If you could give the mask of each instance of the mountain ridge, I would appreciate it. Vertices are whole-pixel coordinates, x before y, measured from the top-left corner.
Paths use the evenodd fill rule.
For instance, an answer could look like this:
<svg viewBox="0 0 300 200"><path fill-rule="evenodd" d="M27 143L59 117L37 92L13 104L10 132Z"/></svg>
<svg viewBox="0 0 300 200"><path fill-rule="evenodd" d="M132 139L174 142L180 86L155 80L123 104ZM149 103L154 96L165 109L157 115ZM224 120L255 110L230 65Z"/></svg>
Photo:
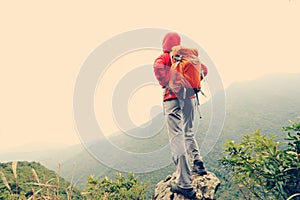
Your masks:
<svg viewBox="0 0 300 200"><path fill-rule="evenodd" d="M255 80L234 83L226 89L226 116L222 134L217 138L211 137L207 139L217 142L209 153L204 158L207 166L210 170L216 167L217 159L221 157L222 147L225 140L237 140L242 135L246 133L261 129L261 131L270 135L278 135L278 138L284 137L280 130L282 126L288 125L288 120L293 120L300 115L300 91L297 86L300 85L300 74L275 74L262 77ZM75 178L78 187L83 187L86 180L87 176L92 174L97 177L108 176L112 176L116 171L102 164L81 146L82 149L73 154L70 153L64 160L60 160L62 165L62 176L70 180L71 176L70 171L75 165ZM167 134L161 134L167 130L164 127L158 135L159 137L154 137L147 142L140 139L133 139L123 134L110 137L110 141L130 152L146 152L168 144ZM199 129L196 135L198 142L201 146L210 123L211 111L211 102L201 105L201 111L203 118L199 123ZM140 178L144 180L149 180L156 183L162 178L174 171L174 167L171 162L170 165L160 170L141 175ZM42 164L48 165L47 161ZM136 131L135 135L139 134Z"/></svg>

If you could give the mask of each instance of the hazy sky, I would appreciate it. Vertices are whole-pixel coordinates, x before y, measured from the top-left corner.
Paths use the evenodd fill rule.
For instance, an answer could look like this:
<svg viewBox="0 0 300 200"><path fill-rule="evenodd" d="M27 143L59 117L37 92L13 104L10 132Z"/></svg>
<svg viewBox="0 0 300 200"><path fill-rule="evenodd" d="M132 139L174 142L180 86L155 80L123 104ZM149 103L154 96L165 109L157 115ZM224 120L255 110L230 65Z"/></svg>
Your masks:
<svg viewBox="0 0 300 200"><path fill-rule="evenodd" d="M70 144L79 143L73 116L73 94L76 78L84 61L95 48L114 35L135 29L147 27L168 29L177 31L191 38L203 47L215 64L226 87L231 83L237 81L251 80L269 73L300 73L300 30L299 26L300 16L300 0L253 0L249 1L231 0L205 1L199 0L193 1L94 1L28 1L0 1L0 89L1 93L0 116L0 150L4 151L28 143L40 142ZM143 99L143 95L136 93L130 105L132 116L137 123L146 121L134 113L138 110L146 112L149 105L158 104L161 96L156 96L147 100ZM102 111L98 119L109 118L110 107L102 108L96 105ZM150 52L144 62L148 63L160 53ZM153 87L154 94L159 94L161 89ZM143 108L135 102L145 101ZM106 131L111 132L115 129L108 126ZM112 123L114 119L108 119L107 124ZM95 99L102 98L97 95Z"/></svg>

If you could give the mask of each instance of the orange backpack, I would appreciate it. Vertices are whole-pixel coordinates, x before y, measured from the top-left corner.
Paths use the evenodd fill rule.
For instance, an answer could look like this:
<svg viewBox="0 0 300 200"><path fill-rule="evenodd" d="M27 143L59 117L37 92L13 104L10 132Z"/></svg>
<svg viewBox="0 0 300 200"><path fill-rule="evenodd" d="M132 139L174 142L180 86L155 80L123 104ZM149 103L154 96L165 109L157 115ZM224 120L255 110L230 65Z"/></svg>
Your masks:
<svg viewBox="0 0 300 200"><path fill-rule="evenodd" d="M172 64L171 66L169 83L168 86L171 92L174 92L178 98L185 98L197 94L200 90L201 84L200 86L201 78L201 63L198 58L198 50L194 48L188 48L181 46L176 46L172 48L171 57Z"/></svg>

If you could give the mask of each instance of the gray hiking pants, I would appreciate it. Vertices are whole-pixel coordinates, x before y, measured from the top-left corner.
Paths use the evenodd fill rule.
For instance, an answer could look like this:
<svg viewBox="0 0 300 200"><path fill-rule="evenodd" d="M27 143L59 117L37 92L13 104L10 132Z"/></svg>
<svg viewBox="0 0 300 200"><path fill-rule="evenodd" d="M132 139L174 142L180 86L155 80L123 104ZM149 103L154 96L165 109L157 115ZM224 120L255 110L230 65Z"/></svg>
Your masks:
<svg viewBox="0 0 300 200"><path fill-rule="evenodd" d="M167 124L169 140L172 153L172 157L176 167L176 179L175 181L178 186L182 188L191 188L192 186L191 174L190 169L188 163L188 157L192 160L203 160L200 156L199 148L195 139L194 134L195 114L197 107L197 102L195 98L188 98L184 99L176 99L168 100L164 102L165 115Z"/></svg>

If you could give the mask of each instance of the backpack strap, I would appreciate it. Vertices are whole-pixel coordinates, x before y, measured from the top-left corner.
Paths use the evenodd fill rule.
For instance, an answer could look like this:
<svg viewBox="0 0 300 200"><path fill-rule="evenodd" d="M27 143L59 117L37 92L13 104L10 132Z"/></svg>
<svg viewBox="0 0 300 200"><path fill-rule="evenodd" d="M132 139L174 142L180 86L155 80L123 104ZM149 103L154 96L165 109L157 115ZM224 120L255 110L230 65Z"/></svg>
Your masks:
<svg viewBox="0 0 300 200"><path fill-rule="evenodd" d="M200 104L199 100L198 93L196 93L197 106L197 110L199 115L200 120L202 117L200 110Z"/></svg>
<svg viewBox="0 0 300 200"><path fill-rule="evenodd" d="M199 93L195 92L196 94L197 104L197 108L200 119L202 118L200 110L200 103L199 99L198 94ZM201 94L202 95L206 98L207 97L204 92L203 92L201 88L200 87L199 91ZM204 80L205 82L204 76L205 78L204 73L201 69L200 77L201 76L202 76L202 80Z"/></svg>
<svg viewBox="0 0 300 200"><path fill-rule="evenodd" d="M200 109L200 103L198 93L199 91L201 94L202 95L206 98L207 97L203 91L202 92L201 86L198 92L194 92L196 93L197 106L197 110L199 115L200 120L202 117ZM201 68L200 77L200 82L201 80L201 75L203 80L204 80L204 74Z"/></svg>
<svg viewBox="0 0 300 200"><path fill-rule="evenodd" d="M182 55L175 55L177 56L173 56L173 58L176 62L176 63L173 69L177 72L174 73L174 75L170 81L174 84L176 81L178 77L176 76L178 76L177 67L180 67L180 62L182 62ZM171 96L173 92L173 90L183 88L182 97L184 100L186 97L186 88L185 88L181 85L170 87L168 84L168 89L169 89ZM183 71L181 66L180 70L179 68L179 73ZM176 97L179 98L179 96Z"/></svg>

